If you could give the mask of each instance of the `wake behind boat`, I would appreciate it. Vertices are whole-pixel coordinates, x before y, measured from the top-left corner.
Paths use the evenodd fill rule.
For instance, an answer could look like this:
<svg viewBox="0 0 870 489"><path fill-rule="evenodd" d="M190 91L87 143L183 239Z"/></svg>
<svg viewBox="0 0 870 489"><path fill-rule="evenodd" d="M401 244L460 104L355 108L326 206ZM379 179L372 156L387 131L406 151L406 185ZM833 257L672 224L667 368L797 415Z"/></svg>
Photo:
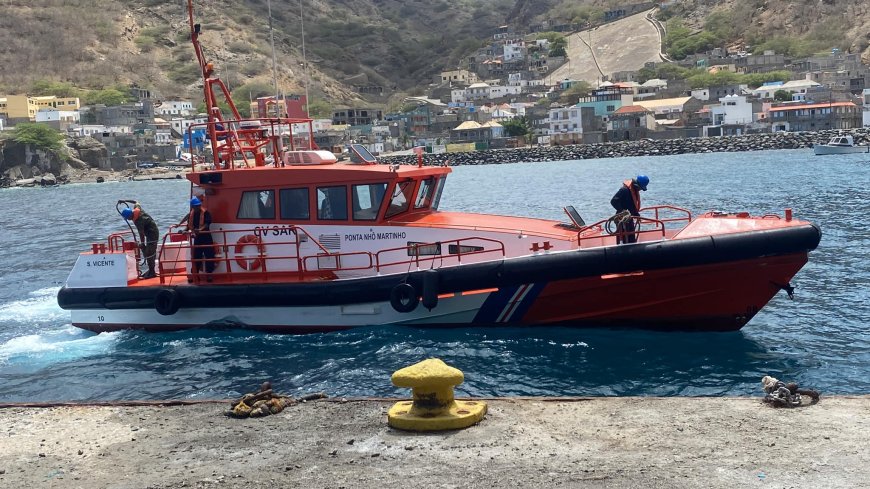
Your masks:
<svg viewBox="0 0 870 489"><path fill-rule="evenodd" d="M416 165L383 165L361 145L351 145L351 163L339 163L333 153L315 147L311 120L280 117L241 118L225 87L203 55L199 40L200 26L193 23L193 3L188 2L191 37L203 76L208 122L200 125L208 136L211 155L192 157L191 196L211 213L210 244L195 244L185 226L174 226L161 238L157 278L140 278L136 272L141 250L132 231L115 233L80 255L57 301L71 313L73 325L97 332L134 328L159 332L221 324L287 333L337 330L370 325L466 326L523 325L619 326L674 330L739 330L779 291L792 292L790 281L820 242L820 230L811 223L794 219L789 209L782 215L751 216L746 213L709 213L698 216L676 206L653 206L630 218L635 226L619 226L614 217L588 225L571 207L564 208L571 222L441 211L437 208L451 168ZM224 96L232 114L221 113L216 95Z"/></svg>
<svg viewBox="0 0 870 489"><path fill-rule="evenodd" d="M870 152L870 146L864 146L856 145L852 136L848 135L840 136L839 135L831 138L827 144L818 144L813 147L815 155L853 154L854 153L866 153Z"/></svg>

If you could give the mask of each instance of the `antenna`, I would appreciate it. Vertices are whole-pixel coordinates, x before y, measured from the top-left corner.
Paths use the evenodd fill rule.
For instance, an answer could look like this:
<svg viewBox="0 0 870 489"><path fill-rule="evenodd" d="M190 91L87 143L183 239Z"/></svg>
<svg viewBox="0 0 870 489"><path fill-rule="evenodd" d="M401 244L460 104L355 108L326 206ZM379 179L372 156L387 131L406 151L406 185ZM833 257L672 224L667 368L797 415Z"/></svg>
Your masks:
<svg viewBox="0 0 870 489"><path fill-rule="evenodd" d="M308 67L306 55L305 44L304 19L304 12L302 4L302 0L299 0L300 12L302 47L304 77L305 101L306 114L310 119L310 112L309 87L308 89L309 82Z"/></svg>
<svg viewBox="0 0 870 489"><path fill-rule="evenodd" d="M273 86L275 94L275 103L276 117L280 117L279 94L277 80L277 65L275 47L274 39L273 22L271 7L271 0L267 0L267 4L269 20L269 27L270 37L272 56Z"/></svg>

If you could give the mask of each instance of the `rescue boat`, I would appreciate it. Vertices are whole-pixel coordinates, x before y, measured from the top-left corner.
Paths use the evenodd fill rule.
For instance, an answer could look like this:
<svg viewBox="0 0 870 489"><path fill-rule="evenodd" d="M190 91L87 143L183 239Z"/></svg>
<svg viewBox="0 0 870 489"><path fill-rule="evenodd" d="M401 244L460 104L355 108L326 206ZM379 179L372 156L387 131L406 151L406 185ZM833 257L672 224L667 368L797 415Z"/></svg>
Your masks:
<svg viewBox="0 0 870 489"><path fill-rule="evenodd" d="M818 226L794 218L787 208L783 215L750 216L746 213L708 213L697 216L675 205L643 208L629 237L610 219L588 224L569 207L564 209L570 222L442 211L438 209L451 167L424 165L420 154L416 165L383 165L361 145L350 145L351 161L343 162L315 145L311 118L267 117L241 118L225 87L203 55L191 0L188 4L191 37L203 76L208 122L189 128L205 132L210 152L191 157L191 191L212 214L213 273L196 272L192 262L194 247L183 224L172 226L159 242L157 278L139 278L137 271L140 249L132 230L115 233L81 253L58 297L59 306L71 311L72 325L97 332L136 329L166 331L213 326L234 326L281 333L302 333L378 325L450 326L550 325L623 327L699 331L741 329L781 290L792 293L791 281L821 240ZM230 112L225 115L218 106L218 94L226 99Z"/></svg>

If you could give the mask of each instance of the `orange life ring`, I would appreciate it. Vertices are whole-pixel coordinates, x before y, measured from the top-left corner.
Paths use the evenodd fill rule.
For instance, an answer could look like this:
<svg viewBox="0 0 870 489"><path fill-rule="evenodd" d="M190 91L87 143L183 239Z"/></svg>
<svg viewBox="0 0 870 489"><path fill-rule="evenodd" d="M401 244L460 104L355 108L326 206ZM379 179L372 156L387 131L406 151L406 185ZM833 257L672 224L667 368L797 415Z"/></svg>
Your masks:
<svg viewBox="0 0 870 489"><path fill-rule="evenodd" d="M234 248L234 252L236 256L235 261L243 270L256 270L263 264L265 251L263 242L258 236L248 234L241 237L237 242ZM255 258L250 258L242 256L239 256L247 245L256 245L258 256Z"/></svg>

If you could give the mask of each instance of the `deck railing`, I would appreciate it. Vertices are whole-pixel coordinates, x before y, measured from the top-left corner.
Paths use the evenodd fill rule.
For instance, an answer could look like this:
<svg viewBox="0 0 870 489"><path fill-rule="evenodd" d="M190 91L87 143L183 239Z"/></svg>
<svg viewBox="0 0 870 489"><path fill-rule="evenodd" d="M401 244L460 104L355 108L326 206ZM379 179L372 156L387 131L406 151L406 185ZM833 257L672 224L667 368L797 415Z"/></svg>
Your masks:
<svg viewBox="0 0 870 489"><path fill-rule="evenodd" d="M210 231L215 244L193 244L190 233L181 225L174 225L163 237L159 251L158 270L161 284L176 277L198 282L202 278L216 279L223 283L239 281L266 280L277 277L301 280L315 278L336 278L335 273L370 270L375 275L390 267L408 266L420 267L442 266L447 262L462 264L467 257L484 254L506 255L505 245L501 241L476 236L428 243L414 243L372 252L364 251L335 252L328 249L303 228L296 226L285 228L290 239L265 242L259 234L263 231L259 228ZM215 250L215 257L194 259L195 250L210 247ZM205 275L206 263L224 265L222 271ZM313 243L314 250L303 251L301 247L304 242ZM407 258L389 257L402 252ZM291 250L277 254L275 250L286 249ZM252 252L239 252L250 247ZM186 243L174 247L172 243ZM445 246L449 252L441 253Z"/></svg>

